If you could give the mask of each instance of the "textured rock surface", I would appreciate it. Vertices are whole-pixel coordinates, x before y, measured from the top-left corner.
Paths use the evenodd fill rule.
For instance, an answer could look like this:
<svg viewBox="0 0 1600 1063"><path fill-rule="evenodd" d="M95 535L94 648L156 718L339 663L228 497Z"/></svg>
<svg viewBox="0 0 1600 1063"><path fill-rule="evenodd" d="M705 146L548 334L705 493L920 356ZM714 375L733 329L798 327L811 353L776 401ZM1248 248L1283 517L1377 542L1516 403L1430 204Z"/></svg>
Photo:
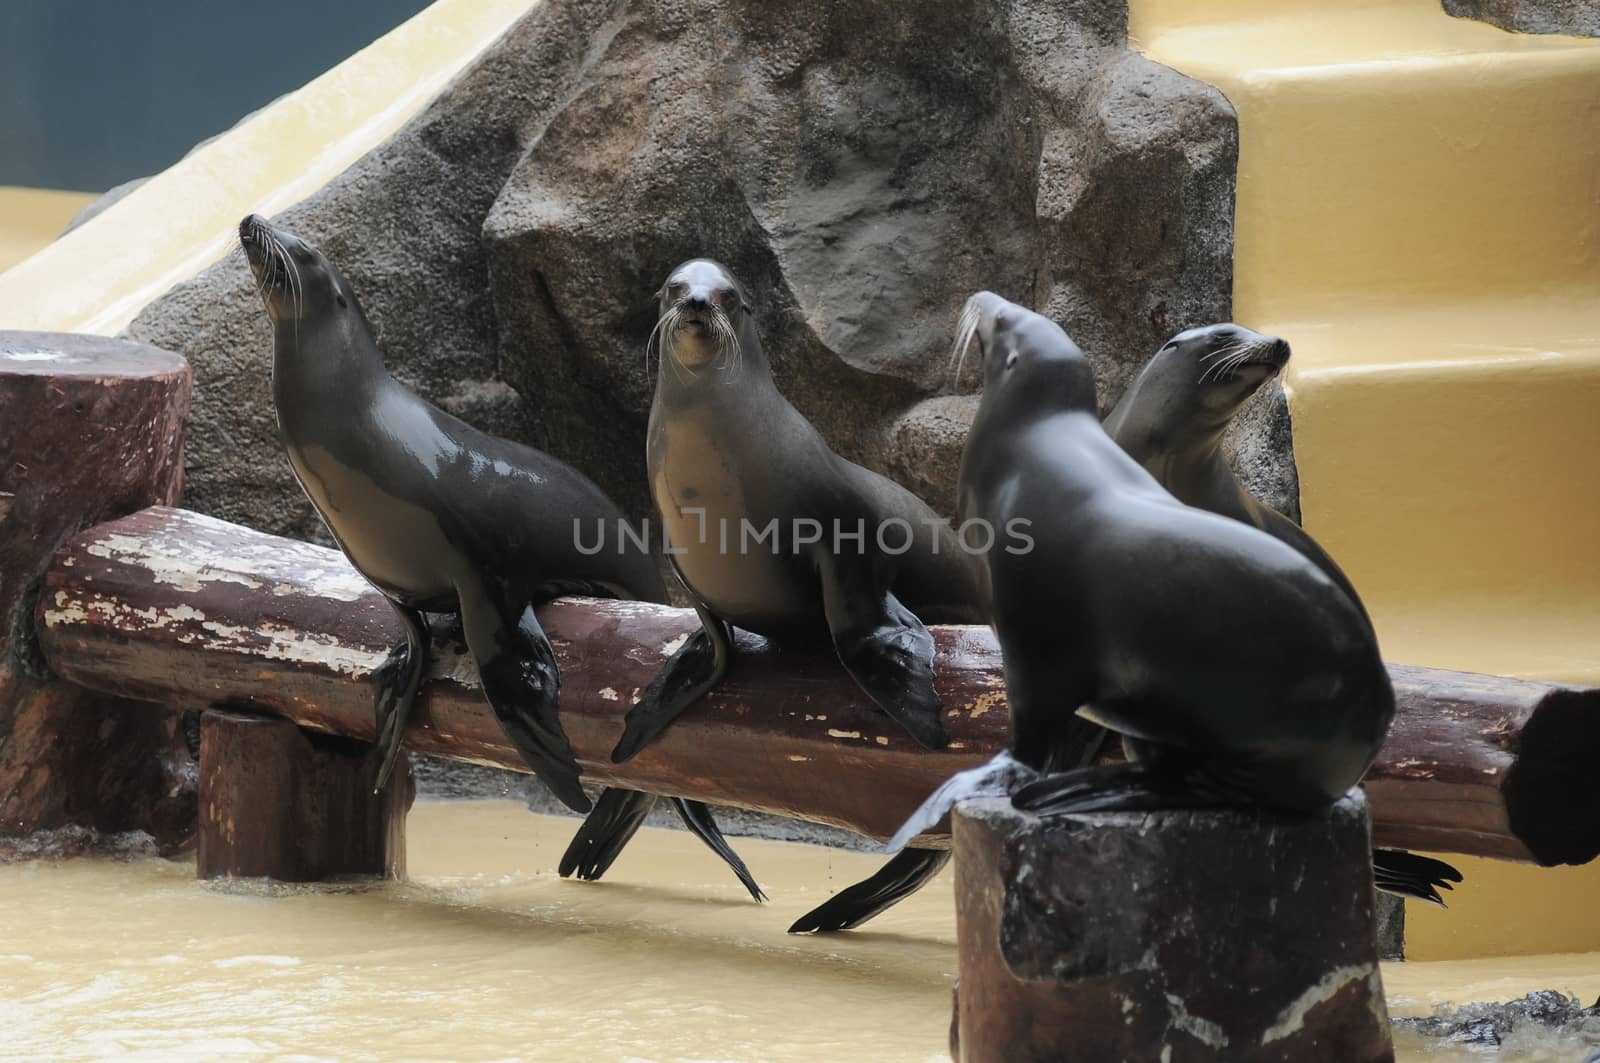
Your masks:
<svg viewBox="0 0 1600 1063"><path fill-rule="evenodd" d="M1432 1042L1431 1049L1440 1044L1465 1046L1477 1052L1497 1054L1503 1050L1507 1058L1557 1058L1578 1060L1582 1052L1600 1049L1600 999L1586 1009L1578 999L1554 990L1543 990L1506 1003L1479 1003L1462 1006L1439 1006L1430 1017L1395 1019L1395 1026L1413 1031ZM1593 1057L1581 1057L1588 1063Z"/></svg>
<svg viewBox="0 0 1600 1063"><path fill-rule="evenodd" d="M768 5L751 0L677 2L545 0L405 129L278 221L316 241L356 283L394 370L425 395L487 429L527 440L581 466L636 515L647 511L641 452L652 378L644 356L656 288L675 262L698 253L724 258L750 283L780 384L842 453L899 477L948 512L961 442L971 415L975 367L956 385L947 359L955 317L966 294L986 286L1053 314L1096 360L1108 407L1146 356L1178 328L1228 318L1236 122L1221 94L1127 51L1124 6L1114 2L955 4ZM268 395L270 332L237 256L174 289L134 321L130 334L186 352L197 371L188 505L266 530L322 538L278 450ZM1264 498L1295 511L1294 478L1281 392L1272 391L1235 447L1246 481Z"/></svg>
<svg viewBox="0 0 1600 1063"><path fill-rule="evenodd" d="M1600 3L1595 0L1442 0L1445 11L1454 16L1481 20L1511 32L1600 36Z"/></svg>

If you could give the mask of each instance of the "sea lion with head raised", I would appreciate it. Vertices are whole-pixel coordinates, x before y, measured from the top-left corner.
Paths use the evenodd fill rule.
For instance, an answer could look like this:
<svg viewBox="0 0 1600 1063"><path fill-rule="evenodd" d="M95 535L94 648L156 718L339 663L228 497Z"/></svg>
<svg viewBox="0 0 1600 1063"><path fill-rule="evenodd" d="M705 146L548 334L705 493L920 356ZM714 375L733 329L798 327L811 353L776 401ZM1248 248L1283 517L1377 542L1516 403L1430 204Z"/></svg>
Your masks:
<svg viewBox="0 0 1600 1063"><path fill-rule="evenodd" d="M1255 528L1180 503L1108 436L1096 417L1094 373L1080 351L1054 321L984 291L967 301L962 340L975 340L985 361L982 399L963 454L959 483L961 514L998 524L1026 518L1035 547L1028 552L988 552L994 628L1002 647L1012 734L1008 750L987 766L954 776L907 821L890 845L901 845L940 820L957 800L975 793L1013 792L1015 805L1041 814L1253 805L1293 814L1320 814L1358 782L1381 746L1395 710L1392 688L1367 617L1339 584L1299 552ZM1075 768L1024 781L1076 747L1071 738L1080 715L1121 734L1131 762Z"/></svg>
<svg viewBox="0 0 1600 1063"><path fill-rule="evenodd" d="M390 601L407 635L375 673L380 788L393 768L427 662L429 639L423 611L457 614L494 715L528 765L567 806L584 813L592 806L579 784L579 768L557 715L559 673L553 652L533 607L564 592L666 601L665 588L653 559L642 546L587 554L576 549L575 522L620 523L623 515L598 487L573 468L530 447L487 435L418 397L390 376L352 286L326 257L295 235L251 214L240 223L240 239L274 329L272 391L280 432L296 477L347 558ZM760 893L743 864L723 839L704 804L677 801L684 822L725 860L759 900ZM597 813L636 828L654 797L625 791L606 791ZM608 863L614 852L590 859Z"/></svg>
<svg viewBox="0 0 1600 1063"><path fill-rule="evenodd" d="M980 622L976 566L948 524L906 488L840 457L776 388L745 289L722 264L697 258L675 268L659 292L659 319L652 339L661 349L646 451L651 488L671 544L669 554L701 620L701 628L674 654L629 713L613 759L620 762L634 755L725 676L732 654L734 625L777 640L829 638L843 666L875 704L926 747L941 748L947 740L932 674L933 644L926 623ZM946 850L909 850L861 892L833 897L810 930L854 925L915 890L949 859Z"/></svg>
<svg viewBox="0 0 1600 1063"><path fill-rule="evenodd" d="M1297 524L1257 500L1239 484L1221 450L1222 437L1231 420L1262 385L1280 373L1291 355L1287 341L1230 323L1186 330L1173 337L1152 357L1105 420L1106 432L1181 502L1246 523L1290 545L1318 566L1366 612L1347 576L1319 544Z"/></svg>
<svg viewBox="0 0 1600 1063"><path fill-rule="evenodd" d="M1345 573L1312 536L1287 517L1260 502L1239 483L1222 452L1222 437L1230 421L1262 386L1282 371L1291 355L1287 341L1228 322L1186 330L1169 339L1146 364L1103 424L1109 435L1181 502L1248 524L1289 545L1323 570L1366 614L1365 607ZM1373 850L1375 883L1386 892L1442 904L1438 891L1462 880L1461 872L1444 861L1394 850Z"/></svg>

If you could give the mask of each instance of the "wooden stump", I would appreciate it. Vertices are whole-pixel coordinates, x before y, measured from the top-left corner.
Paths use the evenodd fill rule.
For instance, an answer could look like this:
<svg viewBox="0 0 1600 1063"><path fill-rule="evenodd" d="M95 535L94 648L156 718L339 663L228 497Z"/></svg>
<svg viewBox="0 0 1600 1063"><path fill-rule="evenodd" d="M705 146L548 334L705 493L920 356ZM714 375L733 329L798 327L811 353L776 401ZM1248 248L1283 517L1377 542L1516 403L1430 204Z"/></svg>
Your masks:
<svg viewBox="0 0 1600 1063"><path fill-rule="evenodd" d="M183 442L190 397L190 370L182 356L143 345L90 336L0 331L0 839L75 825L103 832L145 830L168 852L192 841L194 825L193 765L175 717L154 706L134 703L56 680L38 652L34 630L35 605L45 570L58 547L83 529L155 504L175 505L181 492Z"/></svg>
<svg viewBox="0 0 1600 1063"><path fill-rule="evenodd" d="M200 814L197 877L263 877L292 882L319 881L342 876L403 877L405 868L405 819L416 793L409 759L402 759L383 794L373 794L378 765L369 745L350 739L311 734L280 718L209 709L201 719L199 791Z"/></svg>
<svg viewBox="0 0 1600 1063"><path fill-rule="evenodd" d="M954 1043L958 1060L1015 1063L1125 1060L1372 1063L1394 1060L1376 955L1367 807L1354 790L1324 819L1297 821L1248 812L1116 813L1041 819L1012 809L1008 800L969 801L954 816L959 972Z"/></svg>

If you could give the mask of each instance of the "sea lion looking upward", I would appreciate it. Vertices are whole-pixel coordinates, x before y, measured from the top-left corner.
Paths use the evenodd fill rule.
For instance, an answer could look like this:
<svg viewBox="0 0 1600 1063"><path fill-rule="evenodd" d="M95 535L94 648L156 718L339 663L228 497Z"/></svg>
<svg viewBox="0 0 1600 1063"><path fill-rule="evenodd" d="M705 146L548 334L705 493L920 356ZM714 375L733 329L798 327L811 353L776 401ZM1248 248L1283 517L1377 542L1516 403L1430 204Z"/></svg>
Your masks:
<svg viewBox="0 0 1600 1063"><path fill-rule="evenodd" d="M1283 370L1291 354L1287 341L1231 323L1187 330L1174 336L1150 359L1103 424L1114 440L1181 502L1248 524L1291 546L1325 572L1367 614L1350 580L1326 551L1300 526L1255 498L1238 482L1221 451L1222 435L1231 420L1260 387ZM1377 849L1373 854L1375 882L1384 891L1442 904L1438 890L1463 879L1459 871L1444 861L1393 850Z"/></svg>
<svg viewBox="0 0 1600 1063"><path fill-rule="evenodd" d="M963 454L959 483L960 514L998 525L1025 518L1035 545L1028 553L988 552L994 627L1003 652L1011 731L1010 749L989 765L955 776L912 816L890 844L895 847L936 823L956 801L977 792L1013 792L1016 806L1042 814L1256 805L1292 814L1321 814L1359 781L1379 749L1395 711L1392 687L1366 616L1342 588L1296 550L1247 525L1181 504L1108 436L1096 417L1094 376L1087 360L1055 322L984 291L967 303L961 337L976 341L984 359L983 396ZM1122 735L1132 763L1075 768L1016 785L1059 760L1079 714Z"/></svg>
<svg viewBox="0 0 1600 1063"><path fill-rule="evenodd" d="M938 748L948 742L932 674L933 643L925 622L981 622L976 566L948 524L904 487L838 456L776 387L745 290L724 266L698 258L673 269L659 293L659 318L654 336L661 348L647 447L651 489L671 542L670 558L698 613L702 625L669 660L630 712L612 759L626 761L724 677L733 651L731 624L777 640L829 638L841 663L870 698L923 745ZM823 929L864 919L916 889L948 860L947 850L908 850L861 892L836 895Z"/></svg>
<svg viewBox="0 0 1600 1063"><path fill-rule="evenodd" d="M576 760L556 714L560 675L553 652L533 607L566 592L666 601L665 588L653 559L642 546L584 554L576 547L575 521L621 522L622 514L594 484L573 468L532 448L487 435L419 398L389 375L352 286L328 259L295 235L251 214L240 223L239 236L275 332L272 389L278 424L295 475L347 558L392 604L408 635L374 674L381 788L399 755L404 729L427 663L430 642L422 611L458 614L491 708L526 763L571 809L589 811ZM755 896L760 892L702 804L676 802L685 823L728 862ZM600 800L609 817L643 816L654 797L610 790Z"/></svg>
<svg viewBox="0 0 1600 1063"><path fill-rule="evenodd" d="M1173 337L1149 361L1103 423L1108 434L1181 502L1246 523L1292 546L1325 572L1366 612L1347 576L1319 544L1296 523L1258 501L1239 484L1221 451L1223 432L1247 400L1287 364L1291 349L1286 341L1230 323L1186 330Z"/></svg>

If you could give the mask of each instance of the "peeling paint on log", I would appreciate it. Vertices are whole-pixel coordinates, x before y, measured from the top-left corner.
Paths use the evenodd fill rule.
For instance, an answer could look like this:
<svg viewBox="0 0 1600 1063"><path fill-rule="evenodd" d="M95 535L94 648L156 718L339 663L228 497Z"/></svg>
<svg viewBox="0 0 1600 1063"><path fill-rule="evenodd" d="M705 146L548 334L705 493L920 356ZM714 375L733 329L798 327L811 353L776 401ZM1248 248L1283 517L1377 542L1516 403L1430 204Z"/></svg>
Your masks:
<svg viewBox="0 0 1600 1063"><path fill-rule="evenodd" d="M867 701L825 646L774 646L741 632L741 653L726 683L632 761L614 766L608 758L628 708L695 622L692 611L650 604L566 598L538 610L563 670L561 716L588 780L795 816L885 839L940 781L989 757L1006 742L1007 717L998 645L985 627L935 627L936 682L946 706L949 749L925 751ZM57 555L40 602L42 647L57 672L95 690L191 706L237 703L280 714L307 728L369 740L374 733L369 674L402 633L386 602L334 551L267 535L185 511L156 508L84 533ZM1548 862L1586 862L1600 851L1600 798L1586 780L1600 753L1600 690L1393 665L1399 712L1391 737L1368 780L1377 843ZM521 770L480 692L473 663L461 644L438 644L407 745L420 752Z"/></svg>

